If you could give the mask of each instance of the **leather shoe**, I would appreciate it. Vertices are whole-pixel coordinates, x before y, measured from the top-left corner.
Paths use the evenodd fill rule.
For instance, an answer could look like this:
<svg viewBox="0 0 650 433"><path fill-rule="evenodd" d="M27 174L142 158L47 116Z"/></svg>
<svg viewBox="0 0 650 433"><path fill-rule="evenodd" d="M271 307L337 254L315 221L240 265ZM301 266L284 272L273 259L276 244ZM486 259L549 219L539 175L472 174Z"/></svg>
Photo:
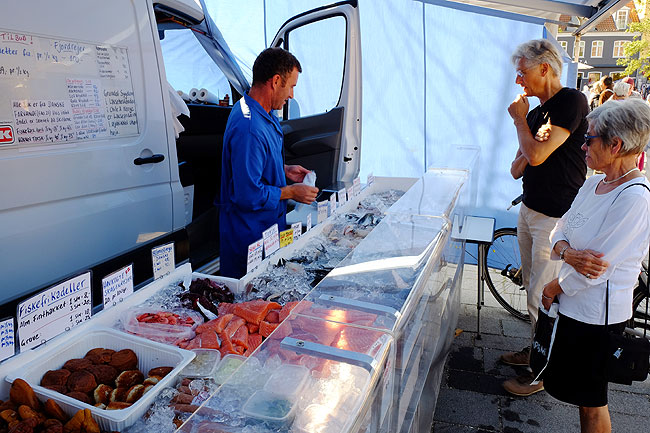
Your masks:
<svg viewBox="0 0 650 433"><path fill-rule="evenodd" d="M531 395L540 391L544 390L543 381L541 381L535 385L530 384L534 378L530 375L523 375L510 379L506 380L503 384L503 388L509 393L518 396L525 397Z"/></svg>
<svg viewBox="0 0 650 433"><path fill-rule="evenodd" d="M509 352L501 355L500 359L503 363L514 366L528 366L530 357L530 347L526 347L518 352Z"/></svg>

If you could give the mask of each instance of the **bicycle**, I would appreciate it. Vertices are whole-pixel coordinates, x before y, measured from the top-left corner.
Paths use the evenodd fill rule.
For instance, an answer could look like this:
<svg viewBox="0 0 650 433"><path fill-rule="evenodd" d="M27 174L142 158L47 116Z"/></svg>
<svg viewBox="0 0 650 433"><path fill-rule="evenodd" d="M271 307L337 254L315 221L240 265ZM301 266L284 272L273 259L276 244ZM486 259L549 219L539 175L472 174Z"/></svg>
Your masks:
<svg viewBox="0 0 650 433"><path fill-rule="evenodd" d="M520 255L516 228L507 227L496 229L493 240L483 255L483 278L496 301L507 311L515 317L521 320L530 322L527 307L527 294L523 284L523 280ZM522 201L523 194L512 201L508 210Z"/></svg>

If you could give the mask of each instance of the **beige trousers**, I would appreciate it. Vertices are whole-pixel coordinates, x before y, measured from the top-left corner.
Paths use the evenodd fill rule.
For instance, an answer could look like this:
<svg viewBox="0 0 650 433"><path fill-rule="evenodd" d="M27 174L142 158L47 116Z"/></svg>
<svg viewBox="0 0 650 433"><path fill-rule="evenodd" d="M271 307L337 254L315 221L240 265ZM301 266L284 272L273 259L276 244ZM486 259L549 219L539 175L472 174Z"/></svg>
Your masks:
<svg viewBox="0 0 650 433"><path fill-rule="evenodd" d="M561 266L561 261L552 261L550 257L551 247L549 237L559 218L549 217L527 207L522 203L518 218L517 237L519 245L521 258L523 284L527 291L527 306L531 321L531 344L538 315L538 311L541 301L541 295L544 285L557 277Z"/></svg>

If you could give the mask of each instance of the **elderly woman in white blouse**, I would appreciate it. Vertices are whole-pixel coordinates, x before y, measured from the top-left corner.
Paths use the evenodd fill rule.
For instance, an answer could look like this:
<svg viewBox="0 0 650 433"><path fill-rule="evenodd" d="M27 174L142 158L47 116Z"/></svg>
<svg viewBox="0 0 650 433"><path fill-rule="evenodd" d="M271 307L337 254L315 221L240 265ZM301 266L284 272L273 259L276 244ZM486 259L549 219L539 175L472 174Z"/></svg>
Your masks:
<svg viewBox="0 0 650 433"><path fill-rule="evenodd" d="M556 296L559 303L559 315L555 341L544 377L545 390L557 399L579 406L581 432L611 432L611 424L607 404L607 382L604 376L604 330L606 289L609 281L609 330L622 333L626 321L631 318L633 290L639 274L642 260L648 252L650 231L650 193L643 185L626 186L638 183L650 186L649 182L636 167L636 158L644 149L650 138L650 107L641 100L629 99L622 101L608 101L588 115L589 127L583 146L588 167L605 173L588 178L574 200L571 207L558 223L551 234L552 258L564 260L559 276L545 286L542 295L542 304L548 309Z"/></svg>

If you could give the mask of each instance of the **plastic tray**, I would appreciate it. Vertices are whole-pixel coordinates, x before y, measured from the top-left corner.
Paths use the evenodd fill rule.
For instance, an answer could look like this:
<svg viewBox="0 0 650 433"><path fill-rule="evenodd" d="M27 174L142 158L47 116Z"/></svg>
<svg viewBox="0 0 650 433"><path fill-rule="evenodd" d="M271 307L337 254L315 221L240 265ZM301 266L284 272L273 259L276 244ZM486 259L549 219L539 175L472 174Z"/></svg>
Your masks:
<svg viewBox="0 0 650 433"><path fill-rule="evenodd" d="M38 357L23 368L7 375L5 379L12 383L17 378L22 378L32 386L36 394L43 400L53 398L70 417L80 409L90 409L100 428L106 431L121 431L135 422L144 415L160 390L170 385L178 374L196 356L193 352L131 335L109 328L98 328L89 331L73 340L65 339L58 344L51 347L43 347ZM119 350L129 348L138 355L138 369L146 374L152 368L163 366L172 366L175 368L129 408L118 410L103 410L38 385L42 377L48 370L59 368L69 359L84 357L89 350L98 347Z"/></svg>
<svg viewBox="0 0 650 433"><path fill-rule="evenodd" d="M245 362L247 358L241 355L231 354L226 354L221 361L218 366L218 367L214 373L214 379L216 384L221 385Z"/></svg>
<svg viewBox="0 0 650 433"><path fill-rule="evenodd" d="M284 364L279 367L273 373L266 382L263 390L288 397L294 400L301 391L309 375L309 369L304 366L288 364Z"/></svg>
<svg viewBox="0 0 650 433"><path fill-rule="evenodd" d="M193 361L180 372L179 377L188 378L208 378L213 379L221 359L221 355L219 351L214 349L194 349L190 351L195 352L196 356Z"/></svg>
<svg viewBox="0 0 650 433"><path fill-rule="evenodd" d="M151 340L171 344L173 344L180 340L190 339L195 336L194 328L203 323L203 317L199 313L192 310L184 309L174 309L168 310L143 306L138 306L126 310L121 316L121 322L126 332ZM189 318L194 322L191 326L176 324L153 323L139 322L136 318L145 313L171 313L177 315L183 320Z"/></svg>
<svg viewBox="0 0 650 433"><path fill-rule="evenodd" d="M274 425L284 425L289 423L293 416L297 405L295 400L293 400L289 397L276 394L261 390L254 393L243 406L242 411L245 415L271 423ZM284 416L274 414L275 409L283 409Z"/></svg>

